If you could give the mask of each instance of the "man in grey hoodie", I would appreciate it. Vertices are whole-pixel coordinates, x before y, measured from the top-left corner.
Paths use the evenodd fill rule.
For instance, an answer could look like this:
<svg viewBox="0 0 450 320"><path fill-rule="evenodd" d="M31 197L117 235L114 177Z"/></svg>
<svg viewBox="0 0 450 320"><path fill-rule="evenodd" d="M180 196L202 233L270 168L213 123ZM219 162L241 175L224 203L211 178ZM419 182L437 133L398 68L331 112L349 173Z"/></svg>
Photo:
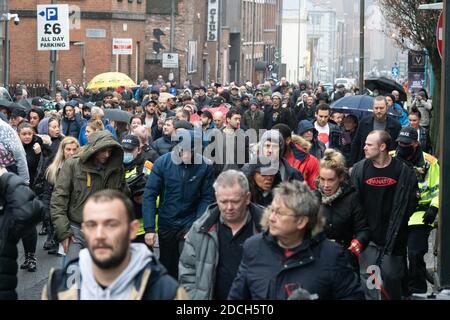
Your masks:
<svg viewBox="0 0 450 320"><path fill-rule="evenodd" d="M61 300L65 299L76 300L151 300L184 299L188 296L183 289L178 287L178 283L166 271L144 244L130 243L136 236L139 226L139 221L135 219L132 202L122 193L114 190L103 190L91 196L87 201L83 210L83 217L82 230L84 234L87 248L80 251L79 258L69 263L64 270L51 270L48 283L44 289L42 299Z"/></svg>

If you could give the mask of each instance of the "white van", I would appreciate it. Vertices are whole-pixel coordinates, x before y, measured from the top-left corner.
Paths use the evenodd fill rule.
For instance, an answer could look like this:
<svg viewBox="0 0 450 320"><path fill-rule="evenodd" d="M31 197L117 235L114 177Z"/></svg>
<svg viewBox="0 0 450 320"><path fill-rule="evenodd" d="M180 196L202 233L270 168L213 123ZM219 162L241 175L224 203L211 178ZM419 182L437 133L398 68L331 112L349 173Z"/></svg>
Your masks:
<svg viewBox="0 0 450 320"><path fill-rule="evenodd" d="M355 79L347 78L338 78L336 79L335 80L335 85L343 84L347 90L350 90L352 86L354 86L356 83Z"/></svg>

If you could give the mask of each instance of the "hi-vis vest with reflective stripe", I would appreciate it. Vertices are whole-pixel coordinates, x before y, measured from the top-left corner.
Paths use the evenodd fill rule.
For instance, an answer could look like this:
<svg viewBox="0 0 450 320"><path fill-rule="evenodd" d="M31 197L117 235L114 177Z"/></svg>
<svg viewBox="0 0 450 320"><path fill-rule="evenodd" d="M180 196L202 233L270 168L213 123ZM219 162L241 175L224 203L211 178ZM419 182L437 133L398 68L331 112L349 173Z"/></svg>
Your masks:
<svg viewBox="0 0 450 320"><path fill-rule="evenodd" d="M151 172L151 170L153 165L149 160L145 161L143 169L143 173L148 176ZM125 172L125 178L126 180L138 174L137 167L132 168L134 169ZM140 227L137 233L138 236L141 235L145 234L143 217L139 219L140 225ZM159 197L158 195L156 202L156 208L160 207L159 206ZM158 216L156 216L156 231L157 229L157 222Z"/></svg>
<svg viewBox="0 0 450 320"><path fill-rule="evenodd" d="M423 156L425 161L429 167L424 179L418 183L420 198L418 204L418 206L421 210L416 211L410 218L408 224L410 226L419 225L423 225L423 217L426 211L429 206L433 206L439 209L439 180L440 170L439 166L438 161L435 157L427 153L423 152ZM395 150L393 152L392 156L395 156Z"/></svg>

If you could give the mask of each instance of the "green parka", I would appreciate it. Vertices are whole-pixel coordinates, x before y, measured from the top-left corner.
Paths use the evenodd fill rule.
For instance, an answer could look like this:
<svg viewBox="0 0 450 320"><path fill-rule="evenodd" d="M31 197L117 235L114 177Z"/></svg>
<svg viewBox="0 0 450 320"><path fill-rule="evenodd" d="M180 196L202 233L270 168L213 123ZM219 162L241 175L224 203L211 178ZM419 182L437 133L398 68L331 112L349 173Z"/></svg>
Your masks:
<svg viewBox="0 0 450 320"><path fill-rule="evenodd" d="M61 241L73 235L70 228L70 223L82 224L82 209L88 197L98 191L106 189L115 189L130 194L126 183L123 164L123 150L119 143L115 140L108 130L95 132L91 135L89 144L82 149L79 154L68 160L63 164L57 179L51 199L50 209L53 222L58 240ZM101 150L110 147L112 148L111 156L101 169L96 167L94 160L95 154Z"/></svg>

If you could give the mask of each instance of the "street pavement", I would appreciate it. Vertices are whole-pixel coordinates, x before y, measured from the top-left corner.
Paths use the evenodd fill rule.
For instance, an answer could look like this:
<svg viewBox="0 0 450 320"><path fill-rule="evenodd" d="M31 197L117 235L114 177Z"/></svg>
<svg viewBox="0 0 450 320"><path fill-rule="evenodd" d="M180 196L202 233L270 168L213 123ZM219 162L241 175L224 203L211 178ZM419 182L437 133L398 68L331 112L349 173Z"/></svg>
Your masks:
<svg viewBox="0 0 450 320"><path fill-rule="evenodd" d="M48 254L47 251L43 250L43 245L47 236L38 236L38 242L36 252L37 264L37 268L36 272L29 272L26 270L21 270L20 267L24 260L24 253L21 241L19 241L18 248L19 252L18 259L19 270L18 271L18 284L17 288L18 298L21 300L40 300L42 290L48 278L49 271L53 268L59 268L62 262L62 257ZM36 229L39 231L41 227L39 224Z"/></svg>

